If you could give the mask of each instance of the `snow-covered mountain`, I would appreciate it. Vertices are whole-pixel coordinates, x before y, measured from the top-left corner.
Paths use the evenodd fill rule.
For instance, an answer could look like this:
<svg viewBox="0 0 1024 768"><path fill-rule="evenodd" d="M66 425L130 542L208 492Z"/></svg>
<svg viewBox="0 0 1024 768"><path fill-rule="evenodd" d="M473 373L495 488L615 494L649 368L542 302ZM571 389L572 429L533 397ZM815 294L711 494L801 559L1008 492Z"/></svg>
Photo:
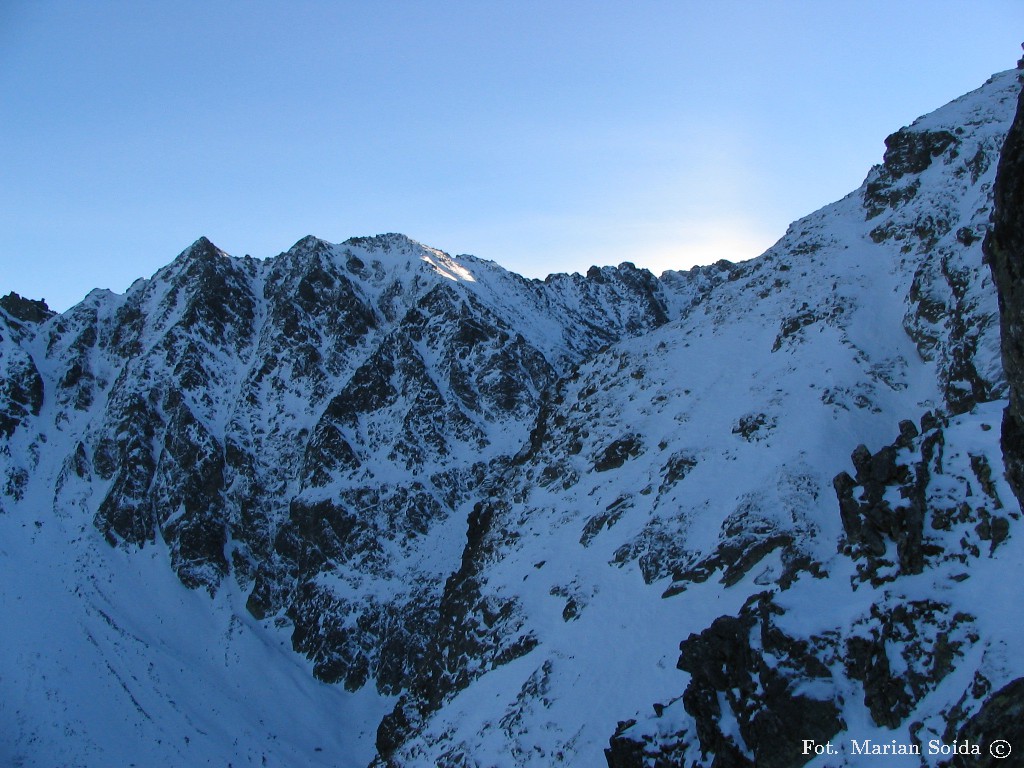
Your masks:
<svg viewBox="0 0 1024 768"><path fill-rule="evenodd" d="M0 757L12 764L501 766L856 765L850 741L992 739L1020 701L1023 668L1012 653L1024 616L1001 586L1019 576L1018 503L1006 479L999 441L1002 407L1024 381L1003 374L998 296L982 246L992 216L996 170L1021 87L1012 70L889 137L884 160L852 194L796 223L759 259L654 276L629 264L529 281L473 256L454 257L395 234L329 244L311 237L267 261L229 257L204 238L122 296L98 290L60 316L14 294L0 300L0 556L2 623ZM804 738L845 748L846 756L804 754Z"/></svg>

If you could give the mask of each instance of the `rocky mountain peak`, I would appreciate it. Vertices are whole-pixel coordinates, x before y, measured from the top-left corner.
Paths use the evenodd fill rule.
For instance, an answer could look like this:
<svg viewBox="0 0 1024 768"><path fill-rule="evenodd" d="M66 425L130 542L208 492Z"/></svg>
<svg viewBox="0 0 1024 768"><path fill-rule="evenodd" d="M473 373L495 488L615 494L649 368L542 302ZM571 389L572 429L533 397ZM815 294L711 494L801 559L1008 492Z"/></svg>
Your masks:
<svg viewBox="0 0 1024 768"><path fill-rule="evenodd" d="M228 256L216 246L205 236L201 236L190 245L190 246L180 253L176 260L208 260Z"/></svg>
<svg viewBox="0 0 1024 768"><path fill-rule="evenodd" d="M313 235L306 235L300 239L284 253L291 255L323 254L331 249L331 244Z"/></svg>
<svg viewBox="0 0 1024 768"><path fill-rule="evenodd" d="M55 314L47 305L45 300L34 300L25 298L14 292L11 292L0 298L0 308L9 315L12 319L23 322L35 324L41 323Z"/></svg>
<svg viewBox="0 0 1024 768"><path fill-rule="evenodd" d="M375 250L389 253L393 251L400 252L414 252L425 249L424 245L403 234L397 233L387 233L371 236L361 236L349 238L342 244L346 246L364 248L368 250Z"/></svg>

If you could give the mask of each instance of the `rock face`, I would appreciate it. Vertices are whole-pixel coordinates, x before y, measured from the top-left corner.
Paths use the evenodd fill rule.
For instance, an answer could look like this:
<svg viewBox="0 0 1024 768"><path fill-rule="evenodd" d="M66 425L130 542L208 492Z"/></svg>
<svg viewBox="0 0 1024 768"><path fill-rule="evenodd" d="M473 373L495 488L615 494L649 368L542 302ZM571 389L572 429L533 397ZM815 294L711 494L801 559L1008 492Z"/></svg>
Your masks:
<svg viewBox="0 0 1024 768"><path fill-rule="evenodd" d="M799 221L761 258L654 276L629 264L529 281L472 256L454 257L395 234L330 244L309 236L271 260L233 259L204 238L122 296L97 291L60 316L19 296L0 298L1 551L62 599L75 594L88 616L67 626L87 639L48 666L31 645L62 630L28 621L4 640L13 650L0 678L94 673L118 720L147 735L148 759L182 765L221 761L223 739L168 681L199 653L189 637L141 617L139 562L170 569L191 594L153 588L153 615L190 615L205 639L199 605L228 619L214 676L260 663L282 641L306 660L300 672L334 687L292 681L219 705L245 733L275 728L251 763L421 765L799 766L812 759L802 741L989 739L1017 713L1020 664L1009 652L1024 624L1011 604L977 599L1018 573L1017 503L1024 458L1017 443L1016 258L1019 253L1013 129L1000 165L995 228L985 247L1001 290L999 301L982 252L997 164L1021 86L1012 71L889 137L885 156L856 193ZM46 720L63 733L86 733L84 684L16 705L9 721ZM276 697L288 689L335 703L339 740L324 748L318 735L283 723ZM117 745L85 739L88 758L61 735L24 727L11 761L42 743L54 764L121 760ZM1009 393L1003 440L1009 486L993 427Z"/></svg>
<svg viewBox="0 0 1024 768"><path fill-rule="evenodd" d="M42 405L44 383L34 362L23 348L21 342L31 334L35 325L44 321L53 315L44 302L25 299L14 292L0 298L0 360L3 364L4 375L0 382L0 437L9 439L19 425L27 424L31 416L38 416Z"/></svg>
<svg viewBox="0 0 1024 768"><path fill-rule="evenodd" d="M1005 460L1009 479L1018 499L1024 499L1024 215L1024 122L1023 107L1018 107L1018 114L1008 134L1000 157L995 186L995 199L991 230L984 245L998 289L1003 365L1010 384L1008 405L1002 427Z"/></svg>
<svg viewBox="0 0 1024 768"><path fill-rule="evenodd" d="M691 674L691 681L683 695L683 706L694 719L703 755L727 755L726 759L736 763L764 766L792 766L791 724L800 723L807 737L819 742L826 741L842 728L838 708L829 700L792 693L794 679L806 681L813 688L813 683L831 679L829 672L800 642L795 642L772 625L771 615L780 611L768 600L757 603L748 603L737 618L721 617L699 635L692 635L680 645L681 654L677 667ZM739 726L739 738L723 733L725 723L721 698L736 715ZM748 745L754 762L747 760L739 743Z"/></svg>

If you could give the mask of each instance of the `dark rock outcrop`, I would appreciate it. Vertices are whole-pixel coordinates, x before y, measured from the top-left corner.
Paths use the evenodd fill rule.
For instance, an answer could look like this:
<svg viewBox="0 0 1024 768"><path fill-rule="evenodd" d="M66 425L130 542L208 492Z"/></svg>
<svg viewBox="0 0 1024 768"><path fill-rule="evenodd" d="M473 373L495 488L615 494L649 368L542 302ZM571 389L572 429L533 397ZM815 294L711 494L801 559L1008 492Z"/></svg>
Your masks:
<svg viewBox="0 0 1024 768"><path fill-rule="evenodd" d="M1020 100L1013 124L1004 143L997 170L991 232L986 236L983 248L990 263L998 291L1000 320L1002 360L1009 386L1009 403L1005 412L1002 428L1002 440L1007 477L1019 501L1024 502L1024 100Z"/></svg>
<svg viewBox="0 0 1024 768"><path fill-rule="evenodd" d="M947 763L942 764L944 768L1004 768L1023 765L1024 761L1019 752L1020 745L1024 745L1024 678L1019 678L1004 686L987 698L980 709L960 730L956 735L957 740L980 746L981 756L957 756ZM990 750L990 745L998 740L1006 741L1013 751L998 759Z"/></svg>
<svg viewBox="0 0 1024 768"><path fill-rule="evenodd" d="M690 673L691 679L680 700L685 711L693 720L693 734L698 742L703 763L714 766L794 768L809 761L800 748L801 739L812 739L822 744L844 727L835 701L793 692L804 684L810 689L815 681L831 683L831 673L807 643L790 638L775 625L772 618L781 612L766 594L749 601L737 617L721 616L707 629L681 642L678 668ZM664 739L638 731L636 723L625 722L616 731L605 754L610 768L634 768L682 765L687 733ZM656 720L665 715L665 710L678 705L678 701L655 706ZM736 722L738 733L722 729L725 722Z"/></svg>
<svg viewBox="0 0 1024 768"><path fill-rule="evenodd" d="M864 691L864 703L876 725L892 729L899 726L923 697L933 690L952 670L955 657L961 655L970 638L972 617L960 612L951 615L947 605L926 600L898 604L887 610L873 609L869 620L846 640L844 662L849 677L862 683ZM897 659L900 669L894 670L891 659Z"/></svg>
<svg viewBox="0 0 1024 768"><path fill-rule="evenodd" d="M21 322L36 324L41 323L56 314L47 305L45 300L36 300L25 298L14 292L11 292L0 298L0 308L12 318Z"/></svg>
<svg viewBox="0 0 1024 768"><path fill-rule="evenodd" d="M901 436L893 445L885 446L873 455L864 445L857 446L851 457L856 473L855 478L844 472L837 475L833 482L839 500L841 517L847 538L847 552L856 559L864 558L866 562L860 570L861 578L870 579L878 583L885 578L894 578L897 573L907 575L921 573L926 552L924 525L926 516L925 492L934 462L941 464L942 430L935 426L921 442L921 460L911 464L898 462L900 448L911 444L917 431L911 422L901 422ZM888 491L896 487L902 503L894 505L887 497ZM895 561L887 558L887 539L895 544ZM878 572L895 564L897 570L888 577L880 577ZM927 414L922 423L930 423Z"/></svg>
<svg viewBox="0 0 1024 768"><path fill-rule="evenodd" d="M947 130L927 131L905 128L887 137L885 141L886 149L882 166L876 168L875 178L866 185L864 193L864 204L869 219L877 216L888 207L893 207L912 199L917 193L920 182L915 178L908 183L899 184L907 176L915 176L929 167L933 160L958 142L956 137Z"/></svg>

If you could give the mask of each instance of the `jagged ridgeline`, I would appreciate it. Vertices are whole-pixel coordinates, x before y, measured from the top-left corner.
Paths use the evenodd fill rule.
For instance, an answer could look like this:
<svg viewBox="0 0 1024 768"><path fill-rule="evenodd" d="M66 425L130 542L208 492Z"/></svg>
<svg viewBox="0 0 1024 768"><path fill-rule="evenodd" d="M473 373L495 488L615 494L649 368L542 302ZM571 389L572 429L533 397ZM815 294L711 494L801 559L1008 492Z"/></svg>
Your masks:
<svg viewBox="0 0 1024 768"><path fill-rule="evenodd" d="M858 766L854 743L922 745L927 766L963 759L926 746L1019 737L1023 665L1014 653L1024 616L1004 587L1020 579L1019 435L1017 351L1021 158L1001 153L1021 88L1013 70L888 137L884 160L851 195L793 224L782 239L758 259L654 276L629 264L529 281L475 256L452 256L395 234L329 244L309 236L274 259L232 258L204 238L122 296L99 290L62 315L13 294L0 300L0 568L5 577L3 643L0 760L23 765L164 764L450 766ZM983 250L995 203L997 227Z"/></svg>

